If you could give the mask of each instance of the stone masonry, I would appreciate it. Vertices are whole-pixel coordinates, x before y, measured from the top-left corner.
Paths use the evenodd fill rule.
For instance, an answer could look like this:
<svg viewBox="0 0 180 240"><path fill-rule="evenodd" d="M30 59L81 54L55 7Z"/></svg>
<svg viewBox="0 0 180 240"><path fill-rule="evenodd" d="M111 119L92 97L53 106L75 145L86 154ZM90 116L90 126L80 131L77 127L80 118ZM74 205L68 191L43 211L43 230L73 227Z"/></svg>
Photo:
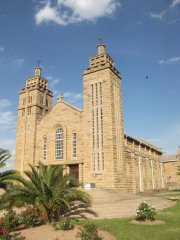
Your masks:
<svg viewBox="0 0 180 240"><path fill-rule="evenodd" d="M164 188L164 169L163 164L160 160L163 152L157 147L143 140L132 138L124 133L123 122L122 89L120 72L116 69L114 61L105 51L105 45L101 43L98 47L98 55L89 58L89 68L85 69L83 73L84 91L84 106L82 111L64 101L62 95L58 96L58 101L52 106L53 93L48 88L48 81L41 76L41 67L35 68L35 75L27 79L25 88L20 90L18 112L18 120L16 138L16 150L15 169L22 173L29 168L29 163L37 167L40 160L46 165L61 165L66 167L66 172L71 174L82 182L85 188L103 188L116 189L127 192L137 192Z"/></svg>

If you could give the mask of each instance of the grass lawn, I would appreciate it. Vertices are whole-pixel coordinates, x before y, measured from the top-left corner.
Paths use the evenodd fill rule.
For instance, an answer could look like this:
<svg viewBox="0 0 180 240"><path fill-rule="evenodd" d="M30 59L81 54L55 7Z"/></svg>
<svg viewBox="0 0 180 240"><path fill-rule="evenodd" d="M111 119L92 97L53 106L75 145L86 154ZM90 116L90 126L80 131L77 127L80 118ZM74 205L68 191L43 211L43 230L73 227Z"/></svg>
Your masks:
<svg viewBox="0 0 180 240"><path fill-rule="evenodd" d="M180 201L178 201L176 205L176 206L162 210L158 212L157 219L159 219L165 221L166 223L162 225L156 225L152 226L148 225L135 225L130 223L131 219L133 218L111 219L95 220L91 221L94 222L100 228L112 233L113 235L117 237L117 240L180 240Z"/></svg>

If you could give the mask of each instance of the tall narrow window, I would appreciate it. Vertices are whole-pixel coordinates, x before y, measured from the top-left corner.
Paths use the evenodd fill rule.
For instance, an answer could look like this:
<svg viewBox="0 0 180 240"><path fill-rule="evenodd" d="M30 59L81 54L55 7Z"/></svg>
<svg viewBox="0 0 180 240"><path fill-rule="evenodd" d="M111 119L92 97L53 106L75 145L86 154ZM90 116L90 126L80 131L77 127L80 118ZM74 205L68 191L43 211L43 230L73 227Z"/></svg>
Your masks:
<svg viewBox="0 0 180 240"><path fill-rule="evenodd" d="M47 156L47 139L48 138L44 137L43 142L43 160L46 160Z"/></svg>
<svg viewBox="0 0 180 240"><path fill-rule="evenodd" d="M48 106L48 99L46 97L46 106Z"/></svg>
<svg viewBox="0 0 180 240"><path fill-rule="evenodd" d="M63 147L64 137L64 133L62 129L63 128L58 128L56 132L55 139L55 156L57 160L62 159L63 159Z"/></svg>
<svg viewBox="0 0 180 240"><path fill-rule="evenodd" d="M43 104L43 97L44 96L40 95L40 104Z"/></svg>
<svg viewBox="0 0 180 240"><path fill-rule="evenodd" d="M27 108L28 114L29 115L31 115L31 107L29 107Z"/></svg>
<svg viewBox="0 0 180 240"><path fill-rule="evenodd" d="M95 86L96 90L96 107L98 107L98 87L96 82Z"/></svg>
<svg viewBox="0 0 180 240"><path fill-rule="evenodd" d="M27 104L26 103L26 98L23 98L23 105Z"/></svg>
<svg viewBox="0 0 180 240"><path fill-rule="evenodd" d="M102 82L100 82L91 85L92 97L91 115L92 119L92 170L95 172L100 172L104 170L104 156L103 129L103 89Z"/></svg>
<svg viewBox="0 0 180 240"><path fill-rule="evenodd" d="M92 93L92 108L94 105L94 88L92 83L91 87Z"/></svg>
<svg viewBox="0 0 180 240"><path fill-rule="evenodd" d="M78 134L74 133L72 135L72 139L73 153L73 157L76 157L77 155L77 135Z"/></svg>
<svg viewBox="0 0 180 240"><path fill-rule="evenodd" d="M102 83L101 82L99 83L100 87L100 103L102 106Z"/></svg>
<svg viewBox="0 0 180 240"><path fill-rule="evenodd" d="M25 109L22 109L22 116L25 116Z"/></svg>
<svg viewBox="0 0 180 240"><path fill-rule="evenodd" d="M28 101L30 103L32 103L32 96L29 96Z"/></svg>

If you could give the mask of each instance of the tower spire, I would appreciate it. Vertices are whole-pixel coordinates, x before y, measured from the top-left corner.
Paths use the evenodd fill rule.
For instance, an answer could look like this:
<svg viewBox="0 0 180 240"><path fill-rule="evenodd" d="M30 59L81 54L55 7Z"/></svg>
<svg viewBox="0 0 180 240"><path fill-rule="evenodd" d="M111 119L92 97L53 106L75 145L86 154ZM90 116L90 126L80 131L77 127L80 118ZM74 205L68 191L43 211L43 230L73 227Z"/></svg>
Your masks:
<svg viewBox="0 0 180 240"><path fill-rule="evenodd" d="M42 69L40 66L41 61L39 59L37 62L37 67L35 67L35 76L37 76L41 77L41 73Z"/></svg>
<svg viewBox="0 0 180 240"><path fill-rule="evenodd" d="M103 37L101 36L98 38L99 42L97 49L98 47L98 55L106 53L105 48L106 47L104 43L103 42Z"/></svg>

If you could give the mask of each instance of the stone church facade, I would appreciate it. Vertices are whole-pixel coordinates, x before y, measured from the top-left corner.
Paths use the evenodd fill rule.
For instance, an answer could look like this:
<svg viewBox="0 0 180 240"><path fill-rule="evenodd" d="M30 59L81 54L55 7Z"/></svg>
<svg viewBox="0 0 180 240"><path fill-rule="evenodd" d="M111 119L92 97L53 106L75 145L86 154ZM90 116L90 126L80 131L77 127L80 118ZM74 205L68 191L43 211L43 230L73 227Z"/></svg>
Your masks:
<svg viewBox="0 0 180 240"><path fill-rule="evenodd" d="M48 88L48 81L41 76L41 67L36 67L34 76L26 80L26 87L20 90L18 112L18 121L16 137L16 150L15 169L22 173L29 168L29 163L37 167L40 160L46 165L64 165L65 171L71 174L84 184L84 187L109 188L113 189L118 187L121 191L132 192L137 192L155 189L160 189L164 187L164 181L163 177L164 171L163 163L161 162L162 152L159 148L143 140L134 138L124 134L123 121L122 91L120 74L115 66L114 60L106 53L104 44L99 44L97 55L89 58L89 67L83 71L84 97L84 106L82 111L64 101L62 95L58 96L58 100L53 106L53 94Z"/></svg>

